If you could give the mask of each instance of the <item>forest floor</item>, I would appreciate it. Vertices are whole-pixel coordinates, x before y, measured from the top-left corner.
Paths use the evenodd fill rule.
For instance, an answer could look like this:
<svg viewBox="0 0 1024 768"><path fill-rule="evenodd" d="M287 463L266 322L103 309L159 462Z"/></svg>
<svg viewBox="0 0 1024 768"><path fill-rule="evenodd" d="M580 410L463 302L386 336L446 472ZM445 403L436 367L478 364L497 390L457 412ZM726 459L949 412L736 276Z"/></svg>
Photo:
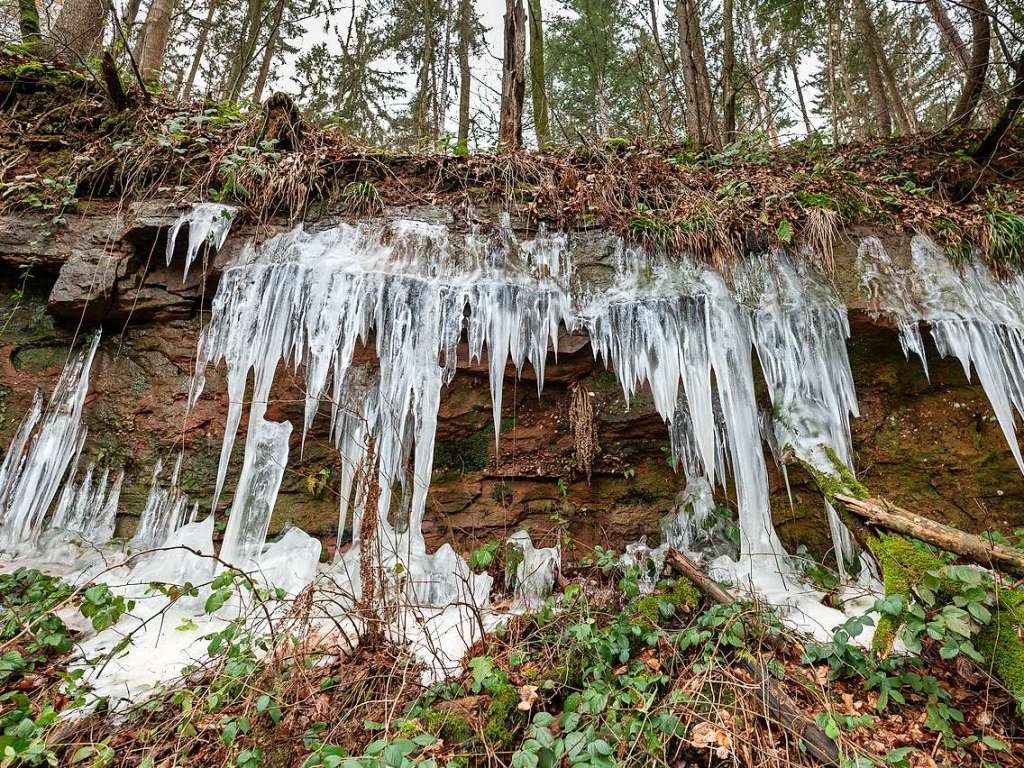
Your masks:
<svg viewBox="0 0 1024 768"><path fill-rule="evenodd" d="M953 254L968 257L979 251L995 265L1020 264L1024 231L1024 134L1011 130L990 162L979 166L969 154L980 135L969 130L830 146L818 135L775 149L759 136L743 140L715 153L621 137L542 153L523 150L469 155L442 141L413 150L378 149L354 142L335 128L306 121L288 97L272 97L264 106L179 101L155 92L143 98L139 87L127 87L124 104L114 105L99 75L31 59L15 46L0 50L0 211L25 210L60 213L93 199L113 198L136 203L158 195L189 203L208 199L239 205L245 218L296 220L340 213L370 215L394 206L438 205L471 219L473 206L496 205L531 222L563 228L600 226L650 244L678 247L719 264L750 248L809 245L827 270L832 240L840 227L877 226L931 234Z"/></svg>
<svg viewBox="0 0 1024 768"><path fill-rule="evenodd" d="M0 578L0 765L307 767L434 766L740 766L947 767L1008 768L1024 765L1024 734L1018 702L993 678L963 654L948 659L942 637L926 639L919 655L877 657L849 641L867 622L854 618L826 645L787 632L767 607L749 603L711 604L687 581L667 571L653 594L639 595L635 571L620 569L612 552L596 552L595 557L567 571L555 596L476 643L453 678L430 686L420 684L421 668L403 646L367 636L351 651L339 631L309 629L317 598L311 590L296 600L290 629L279 628L275 639L248 633L244 619L209 637L210 657L147 699L113 715L87 693L81 670L68 672L77 634L58 617L80 612L98 628L107 627L133 606L102 585L75 590L50 577L24 570ZM821 760L802 738L809 726L825 733L839 748L835 761ZM791 708L780 710L772 698L779 689ZM501 584L500 556L490 566Z"/></svg>

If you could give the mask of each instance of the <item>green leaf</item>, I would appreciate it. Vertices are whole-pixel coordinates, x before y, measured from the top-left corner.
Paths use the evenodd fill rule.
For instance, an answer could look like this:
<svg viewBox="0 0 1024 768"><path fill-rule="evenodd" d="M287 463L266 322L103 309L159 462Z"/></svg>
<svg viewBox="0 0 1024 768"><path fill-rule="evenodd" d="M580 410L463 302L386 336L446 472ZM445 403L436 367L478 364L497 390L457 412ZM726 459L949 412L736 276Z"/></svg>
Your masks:
<svg viewBox="0 0 1024 768"><path fill-rule="evenodd" d="M992 617L990 611L982 605L976 602L972 602L967 605L968 612L979 622L986 625L990 623Z"/></svg>
<svg viewBox="0 0 1024 768"><path fill-rule="evenodd" d="M776 234L779 240L784 243L791 244L794 233L794 229L792 223L787 219L783 219L778 223Z"/></svg>
<svg viewBox="0 0 1024 768"><path fill-rule="evenodd" d="M982 742L987 746L994 750L1001 751L1007 750L1008 746L1003 742L994 736L987 735L982 738Z"/></svg>
<svg viewBox="0 0 1024 768"><path fill-rule="evenodd" d="M221 588L210 594L206 601L204 608L206 613L215 613L227 600L231 594L230 588Z"/></svg>

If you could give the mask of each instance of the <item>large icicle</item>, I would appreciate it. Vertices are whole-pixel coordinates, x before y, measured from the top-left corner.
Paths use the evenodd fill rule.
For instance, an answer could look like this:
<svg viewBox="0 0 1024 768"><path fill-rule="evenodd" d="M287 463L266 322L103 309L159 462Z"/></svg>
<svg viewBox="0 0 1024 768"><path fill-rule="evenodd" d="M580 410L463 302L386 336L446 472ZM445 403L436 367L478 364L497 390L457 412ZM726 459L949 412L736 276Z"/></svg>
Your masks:
<svg viewBox="0 0 1024 768"><path fill-rule="evenodd" d="M211 321L200 344L199 377L207 364L227 363L229 411L213 503L221 493L241 413L249 371L253 370L253 414L264 407L279 363L306 364L306 432L332 376L336 444L349 450L343 470L342 514L353 505L348 491L357 489L354 475L369 436L374 436L380 486L380 519L386 541L396 548L400 538L411 553L423 552L420 530L431 473L440 389L455 374L459 341L465 332L471 361L481 359L486 348L491 375L496 431L500 429L501 389L508 358L520 372L528 360L536 369L540 386L548 347L557 345L558 328L569 310L566 294L556 286L529 278L534 258L547 270L559 260L548 251L558 245L531 246L517 278L495 266L499 260L472 235L462 245L461 262L450 246L445 228L400 221L385 229L344 226L312 234L299 229L271 239L244 263L226 270L214 303ZM357 345L369 342L372 333L380 370L372 385L358 384L360 407L337 409L351 398L353 356ZM392 487L399 482L409 495L407 520L390 520ZM411 488L406 488L406 457L413 453Z"/></svg>
<svg viewBox="0 0 1024 768"><path fill-rule="evenodd" d="M35 549L43 529L46 515L69 471L73 474L85 437L85 430L81 423L82 409L88 389L90 370L101 338L97 332L90 346L64 368L45 412L41 411L41 400L37 397L29 414L16 434L0 472L0 552L14 554Z"/></svg>
<svg viewBox="0 0 1024 768"><path fill-rule="evenodd" d="M221 560L243 568L257 561L265 543L271 517L287 462L292 426L290 422L269 422L260 416L251 421L246 442L245 456L221 550Z"/></svg>
<svg viewBox="0 0 1024 768"><path fill-rule="evenodd" d="M781 252L767 256L750 258L741 264L737 281L740 298L749 304L752 336L772 403L771 427L776 445L781 449L788 447L820 471L831 474L835 469L826 449L831 449L844 465L852 469L853 463L850 417L859 415L853 379L845 343L849 335L849 326L845 308L808 268ZM833 508L826 502L825 506L840 574L846 577L846 564L854 559L852 539Z"/></svg>

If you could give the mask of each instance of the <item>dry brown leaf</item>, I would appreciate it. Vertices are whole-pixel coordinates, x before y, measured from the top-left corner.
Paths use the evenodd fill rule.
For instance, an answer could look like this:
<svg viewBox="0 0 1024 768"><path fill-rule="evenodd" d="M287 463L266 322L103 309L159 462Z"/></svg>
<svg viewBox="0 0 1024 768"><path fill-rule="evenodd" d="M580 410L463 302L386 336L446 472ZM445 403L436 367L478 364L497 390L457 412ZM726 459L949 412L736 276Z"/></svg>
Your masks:
<svg viewBox="0 0 1024 768"><path fill-rule="evenodd" d="M519 690L520 700L517 706L518 710L526 712L531 710L538 697L537 694L538 687L534 685L523 685Z"/></svg>
<svg viewBox="0 0 1024 768"><path fill-rule="evenodd" d="M714 750L716 756L720 759L728 758L732 753L732 738L727 732L708 722L701 722L696 724L690 729L689 740L695 747Z"/></svg>

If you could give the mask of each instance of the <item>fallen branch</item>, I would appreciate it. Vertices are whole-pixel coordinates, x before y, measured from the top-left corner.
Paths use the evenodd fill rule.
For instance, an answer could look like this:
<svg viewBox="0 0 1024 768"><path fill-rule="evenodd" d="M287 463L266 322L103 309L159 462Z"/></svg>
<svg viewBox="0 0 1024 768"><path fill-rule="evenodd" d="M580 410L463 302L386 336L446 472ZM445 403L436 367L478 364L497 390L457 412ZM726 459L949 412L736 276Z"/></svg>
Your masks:
<svg viewBox="0 0 1024 768"><path fill-rule="evenodd" d="M813 721L806 717L793 700L769 675L765 665L760 658L750 653L740 654L740 663L760 689L760 696L769 719L777 723L801 740L809 755L824 765L837 766L841 763L838 747ZM709 600L724 605L731 605L736 601L727 591L701 571L687 556L675 549L669 549L665 560L675 571L693 583Z"/></svg>
<svg viewBox="0 0 1024 768"><path fill-rule="evenodd" d="M985 567L996 568L1020 576L1024 576L1024 553L1007 546L992 543L980 537L934 521L898 507L881 498L858 499L851 496L836 494L835 499L843 503L850 512L874 525L916 538Z"/></svg>

